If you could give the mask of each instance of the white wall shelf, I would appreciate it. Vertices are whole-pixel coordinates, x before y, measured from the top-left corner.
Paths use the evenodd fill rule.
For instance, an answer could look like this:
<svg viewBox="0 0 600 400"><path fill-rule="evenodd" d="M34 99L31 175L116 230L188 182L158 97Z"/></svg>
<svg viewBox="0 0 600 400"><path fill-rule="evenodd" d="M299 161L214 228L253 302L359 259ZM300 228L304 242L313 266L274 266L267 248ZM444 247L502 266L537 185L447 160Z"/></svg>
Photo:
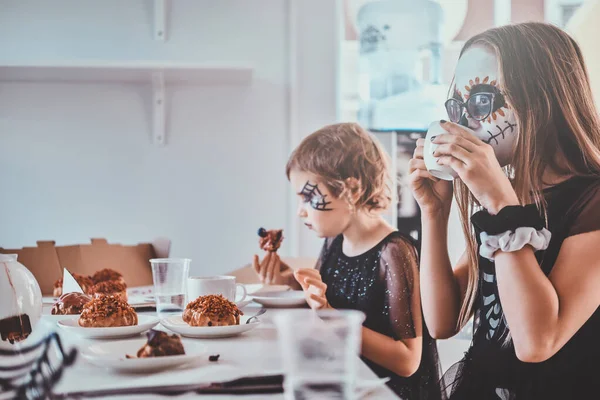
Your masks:
<svg viewBox="0 0 600 400"><path fill-rule="evenodd" d="M230 84L237 85L250 83L253 76L253 68L242 65L220 65L216 64L140 61L115 62L101 61L63 61L55 63L8 63L0 61L0 81L5 82L78 82L121 83L119 82L146 83L152 82L154 73L163 72L166 84L205 84L217 85Z"/></svg>
<svg viewBox="0 0 600 400"><path fill-rule="evenodd" d="M156 41L165 42L167 39L167 18L166 16L168 8L167 0L154 0L154 36Z"/></svg>
<svg viewBox="0 0 600 400"><path fill-rule="evenodd" d="M247 85L251 83L253 76L253 67L241 65L220 65L216 64L143 61L112 62L106 61L62 61L55 63L14 63L0 62L0 82L73 83L149 84L152 88L153 94L153 136L155 144L163 147L166 137L166 109L165 88L172 85Z"/></svg>

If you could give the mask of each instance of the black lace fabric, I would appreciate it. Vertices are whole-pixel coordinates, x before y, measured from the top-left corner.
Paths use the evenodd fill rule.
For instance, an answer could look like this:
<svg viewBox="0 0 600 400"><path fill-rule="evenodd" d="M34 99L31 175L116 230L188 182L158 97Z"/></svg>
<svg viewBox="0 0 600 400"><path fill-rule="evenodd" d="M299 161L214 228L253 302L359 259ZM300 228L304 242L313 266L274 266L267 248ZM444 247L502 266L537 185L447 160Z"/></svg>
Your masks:
<svg viewBox="0 0 600 400"><path fill-rule="evenodd" d="M367 314L363 326L397 340L415 338L420 334L423 338L423 347L421 364L417 372L409 377L402 377L363 357L367 365L380 377L391 377L388 385L402 399L414 400L441 399L439 379L441 374L436 344L424 327L422 315L417 307L420 303L418 287L418 268L416 252L411 242L398 232L393 232L369 251L354 257L348 257L342 252L343 236L326 240L316 267L320 270L322 278L328 287L326 295L331 306L337 309L357 309Z"/></svg>
<svg viewBox="0 0 600 400"><path fill-rule="evenodd" d="M600 309L596 310L580 329L556 354L545 361L536 363L521 362L517 357L510 336L510 330L503 313L497 285L495 264L484 258L479 258L479 280L474 319L474 333L472 343L464 358L446 371L442 380L451 400L473 399L482 400L507 400L600 399ZM541 268L546 275L550 274L564 240L570 236L600 230L600 180L596 178L575 177L543 192L548 204L547 212L548 226L552 236L548 249L535 254Z"/></svg>

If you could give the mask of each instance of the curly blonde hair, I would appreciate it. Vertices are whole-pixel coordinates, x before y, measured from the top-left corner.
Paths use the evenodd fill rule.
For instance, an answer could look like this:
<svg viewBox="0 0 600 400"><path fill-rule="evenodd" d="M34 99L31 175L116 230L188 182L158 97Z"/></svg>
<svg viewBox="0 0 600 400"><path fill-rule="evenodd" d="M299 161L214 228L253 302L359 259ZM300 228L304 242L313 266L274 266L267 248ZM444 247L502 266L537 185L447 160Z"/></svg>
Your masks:
<svg viewBox="0 0 600 400"><path fill-rule="evenodd" d="M286 165L286 174L289 180L292 169L316 175L334 197L346 199L350 205L357 209L365 208L369 211L377 211L387 209L391 202L391 193L389 185L390 176L388 171L389 157L376 138L356 123L339 123L326 126L307 136L292 153Z"/></svg>

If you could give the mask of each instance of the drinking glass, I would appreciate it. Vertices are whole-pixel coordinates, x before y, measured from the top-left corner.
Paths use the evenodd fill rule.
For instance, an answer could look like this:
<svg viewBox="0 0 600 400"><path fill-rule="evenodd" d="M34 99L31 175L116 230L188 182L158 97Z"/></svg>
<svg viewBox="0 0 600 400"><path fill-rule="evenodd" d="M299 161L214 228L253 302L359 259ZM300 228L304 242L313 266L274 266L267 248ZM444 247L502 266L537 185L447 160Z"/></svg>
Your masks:
<svg viewBox="0 0 600 400"><path fill-rule="evenodd" d="M156 305L157 314L161 320L176 315L181 315L186 305L186 284L189 273L189 267L191 260L186 258L163 258L159 259L150 259L152 270L154 289L154 294Z"/></svg>
<svg viewBox="0 0 600 400"><path fill-rule="evenodd" d="M364 313L354 310L291 310L275 315L273 319L278 331L285 375L284 386L285 398L289 400L306 400L331 399L350 400L355 399L355 384L358 370L361 339L361 327L365 317Z"/></svg>

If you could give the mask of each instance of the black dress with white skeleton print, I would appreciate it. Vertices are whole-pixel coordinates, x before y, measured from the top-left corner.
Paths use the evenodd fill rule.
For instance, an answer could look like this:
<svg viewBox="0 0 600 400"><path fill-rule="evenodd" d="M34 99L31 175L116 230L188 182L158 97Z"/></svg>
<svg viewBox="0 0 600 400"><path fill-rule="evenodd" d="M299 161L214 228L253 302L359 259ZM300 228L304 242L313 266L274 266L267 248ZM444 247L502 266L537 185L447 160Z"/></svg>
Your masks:
<svg viewBox="0 0 600 400"><path fill-rule="evenodd" d="M518 360L510 335L510 329L504 316L498 292L496 267L494 263L484 258L479 258L479 280L474 313L474 332L471 346L463 359L454 365L444 374L443 382L447 387L451 400L461 399L494 400L503 399L600 399L600 308L595 312L575 335L553 356L545 361L537 363L525 363ZM552 238L547 250L536 252L536 257L544 274L549 275L556 260L563 241L570 236L600 230L600 178L575 177L546 190L544 194L547 201L547 219Z"/></svg>

